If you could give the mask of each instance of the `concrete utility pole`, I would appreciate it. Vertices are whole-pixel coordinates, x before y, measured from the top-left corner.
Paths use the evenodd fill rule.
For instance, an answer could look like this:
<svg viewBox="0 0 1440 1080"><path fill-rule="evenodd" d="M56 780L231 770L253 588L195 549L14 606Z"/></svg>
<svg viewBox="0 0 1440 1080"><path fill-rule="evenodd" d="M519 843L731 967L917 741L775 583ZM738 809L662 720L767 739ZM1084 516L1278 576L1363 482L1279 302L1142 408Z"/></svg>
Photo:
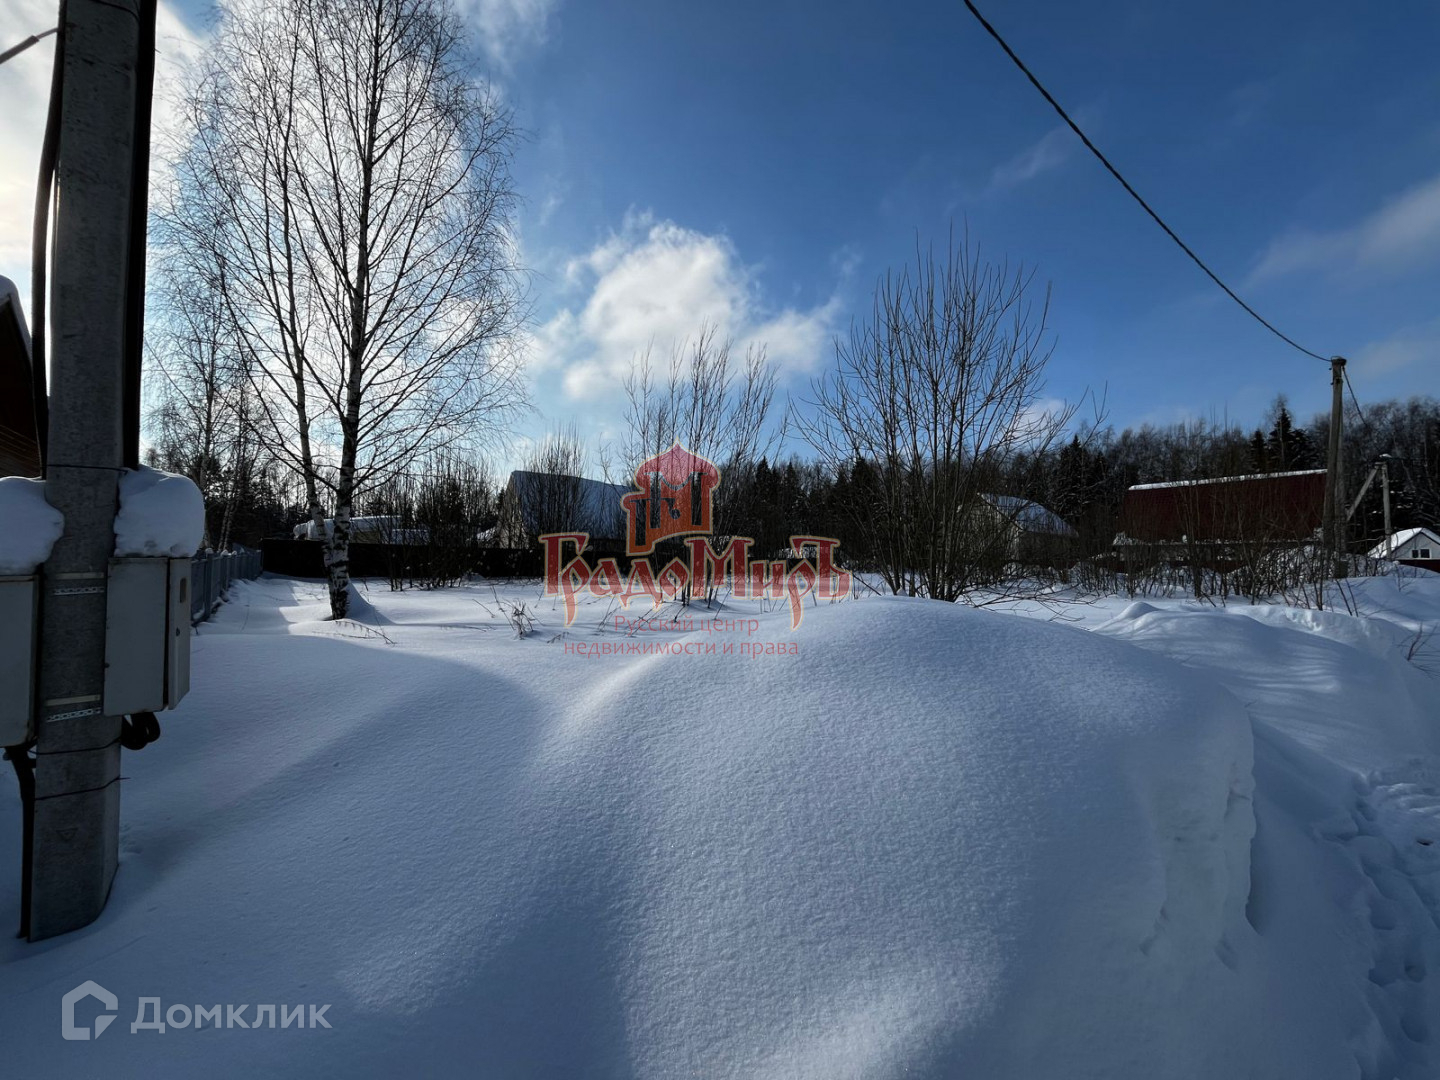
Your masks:
<svg viewBox="0 0 1440 1080"><path fill-rule="evenodd" d="M82 927L98 917L106 902L118 863L121 717L102 715L105 659L107 566L113 553L118 476L125 459L123 421L132 199L146 197L133 183L139 54L142 40L142 0L68 0L64 27L63 92L58 161L59 206L55 223L48 451L46 466L46 499L64 514L65 529L44 569L41 609L39 690L35 720L36 751L34 809L26 848L30 858L22 911L22 931L35 941Z"/></svg>
<svg viewBox="0 0 1440 1080"><path fill-rule="evenodd" d="M1385 539L1385 556L1388 560L1393 554L1393 531L1392 522L1389 465L1390 456L1386 454L1381 456L1380 464L1382 472L1382 493Z"/></svg>
<svg viewBox="0 0 1440 1080"><path fill-rule="evenodd" d="M1343 473L1341 468L1344 370L1346 361L1342 356L1331 357L1332 401L1327 454L1327 469L1323 515L1323 531L1324 541L1329 550L1337 556L1341 553L1344 531L1341 508L1345 506L1342 489Z"/></svg>

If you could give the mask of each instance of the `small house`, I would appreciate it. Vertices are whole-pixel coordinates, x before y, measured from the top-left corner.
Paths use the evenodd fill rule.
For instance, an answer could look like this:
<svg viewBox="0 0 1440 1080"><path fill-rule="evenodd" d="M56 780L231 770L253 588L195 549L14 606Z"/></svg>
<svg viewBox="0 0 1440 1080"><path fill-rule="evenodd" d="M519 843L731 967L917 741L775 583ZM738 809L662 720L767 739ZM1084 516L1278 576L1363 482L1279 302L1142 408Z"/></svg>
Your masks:
<svg viewBox="0 0 1440 1080"><path fill-rule="evenodd" d="M562 474L553 474L519 470L512 472L500 498L499 519L493 536L496 547L523 548L533 545L541 534L563 532L584 532L589 534L592 547L608 550L624 549L627 529L621 498L633 490L628 486Z"/></svg>
<svg viewBox="0 0 1440 1080"><path fill-rule="evenodd" d="M1400 530L1368 552L1370 558L1388 560L1440 572L1440 533L1425 526Z"/></svg>

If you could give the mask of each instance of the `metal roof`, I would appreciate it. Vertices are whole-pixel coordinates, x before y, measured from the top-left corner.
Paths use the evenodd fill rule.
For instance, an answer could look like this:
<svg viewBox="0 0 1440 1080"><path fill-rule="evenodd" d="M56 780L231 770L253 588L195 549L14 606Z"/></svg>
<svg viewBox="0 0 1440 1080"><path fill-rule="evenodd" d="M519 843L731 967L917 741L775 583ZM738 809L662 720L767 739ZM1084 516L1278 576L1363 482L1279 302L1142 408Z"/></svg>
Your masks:
<svg viewBox="0 0 1440 1080"><path fill-rule="evenodd" d="M550 474L521 470L511 472L507 488L512 489L519 504L519 513L526 528L533 532L537 529L538 502L544 498L543 484L558 482L568 482L578 485L576 498L579 520L568 528L589 533L597 537L612 538L625 536L625 527L621 497L634 489L629 486L561 474Z"/></svg>
<svg viewBox="0 0 1440 1080"><path fill-rule="evenodd" d="M1019 497L993 494L981 494L981 498L993 507L1005 518L1016 523L1025 532L1066 537L1078 537L1077 531L1056 514L1040 504Z"/></svg>

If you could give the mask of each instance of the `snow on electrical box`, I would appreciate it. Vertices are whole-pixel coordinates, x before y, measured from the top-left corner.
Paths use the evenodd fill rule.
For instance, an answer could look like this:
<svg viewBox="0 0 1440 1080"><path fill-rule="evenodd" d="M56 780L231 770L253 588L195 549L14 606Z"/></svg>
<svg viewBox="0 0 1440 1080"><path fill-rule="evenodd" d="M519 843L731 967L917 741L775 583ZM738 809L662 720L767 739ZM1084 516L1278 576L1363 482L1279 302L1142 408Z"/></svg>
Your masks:
<svg viewBox="0 0 1440 1080"><path fill-rule="evenodd" d="M202 494L190 478L143 467L122 471L119 483L119 510L115 519L116 557L147 556L190 557L199 548L205 532L205 508Z"/></svg>
<svg viewBox="0 0 1440 1080"><path fill-rule="evenodd" d="M205 528L205 509L201 492L189 478L143 467L122 472L119 483L119 510L115 519L115 558L110 562L107 603L104 711L108 716L174 708L189 690L191 557L202 541Z"/></svg>
<svg viewBox="0 0 1440 1080"><path fill-rule="evenodd" d="M44 481L19 477L0 477L0 576L25 576L33 573L49 558L52 547L62 534L64 526L64 516L44 498Z"/></svg>

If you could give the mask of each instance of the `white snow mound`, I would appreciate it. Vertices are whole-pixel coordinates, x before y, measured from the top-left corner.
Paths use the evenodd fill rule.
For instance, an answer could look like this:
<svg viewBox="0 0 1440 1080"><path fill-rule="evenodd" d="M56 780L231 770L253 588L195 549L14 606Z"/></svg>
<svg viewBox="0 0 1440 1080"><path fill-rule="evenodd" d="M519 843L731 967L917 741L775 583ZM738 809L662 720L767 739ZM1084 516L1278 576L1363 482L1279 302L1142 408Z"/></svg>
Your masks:
<svg viewBox="0 0 1440 1080"><path fill-rule="evenodd" d="M0 477L0 575L30 575L48 559L54 544L63 534L64 516L44 498L44 480L16 477Z"/></svg>
<svg viewBox="0 0 1440 1080"><path fill-rule="evenodd" d="M880 599L809 609L792 639L783 612L766 625L799 656L742 656L735 633L674 636L716 654L590 660L539 640L461 633L490 593L374 594L376 625L360 638L336 637L318 599L305 608L272 597L313 586L248 582L212 627L173 734L132 765L125 861L102 925L58 943L21 981L44 990L0 996L0 1029L16 1049L10 1065L38 1076L58 1043L20 1035L53 1023L57 1000L83 974L126 1000L329 1002L333 1033L211 1031L63 1045L72 1068L129 1076L259 1074L639 1078L1141 1079L1245 1076L1273 1034L1261 1024L1268 984L1243 972L1258 943L1246 919L1252 833L1250 724L1236 697L1170 659L1084 631L924 601Z"/></svg>
<svg viewBox="0 0 1440 1080"><path fill-rule="evenodd" d="M1242 1075L1247 1055L1230 1038L1245 997L1231 965L1255 936L1245 919L1253 822L1250 724L1238 700L1175 664L1087 633L918 601L871 601L806 612L799 657L684 665L654 657L607 681L540 740L533 776L549 805L530 850L546 881L508 948L520 962L500 982L521 996L505 1052L476 1047L499 1076L577 1031L574 1067L608 1061L601 1075L765 1077L1121 1077L1139 1058L1159 1075ZM597 962L633 1032L611 1022L595 1001L577 1015L546 1013ZM589 955L534 970L562 910L565 944ZM375 1006L397 1008L401 1000L375 981ZM367 963L378 976L397 956Z"/></svg>
<svg viewBox="0 0 1440 1080"><path fill-rule="evenodd" d="M119 510L115 520L116 556L158 556L185 557L193 555L202 541L205 528L205 510L203 496L194 482L186 477L142 466L138 469L122 471L119 483Z"/></svg>

